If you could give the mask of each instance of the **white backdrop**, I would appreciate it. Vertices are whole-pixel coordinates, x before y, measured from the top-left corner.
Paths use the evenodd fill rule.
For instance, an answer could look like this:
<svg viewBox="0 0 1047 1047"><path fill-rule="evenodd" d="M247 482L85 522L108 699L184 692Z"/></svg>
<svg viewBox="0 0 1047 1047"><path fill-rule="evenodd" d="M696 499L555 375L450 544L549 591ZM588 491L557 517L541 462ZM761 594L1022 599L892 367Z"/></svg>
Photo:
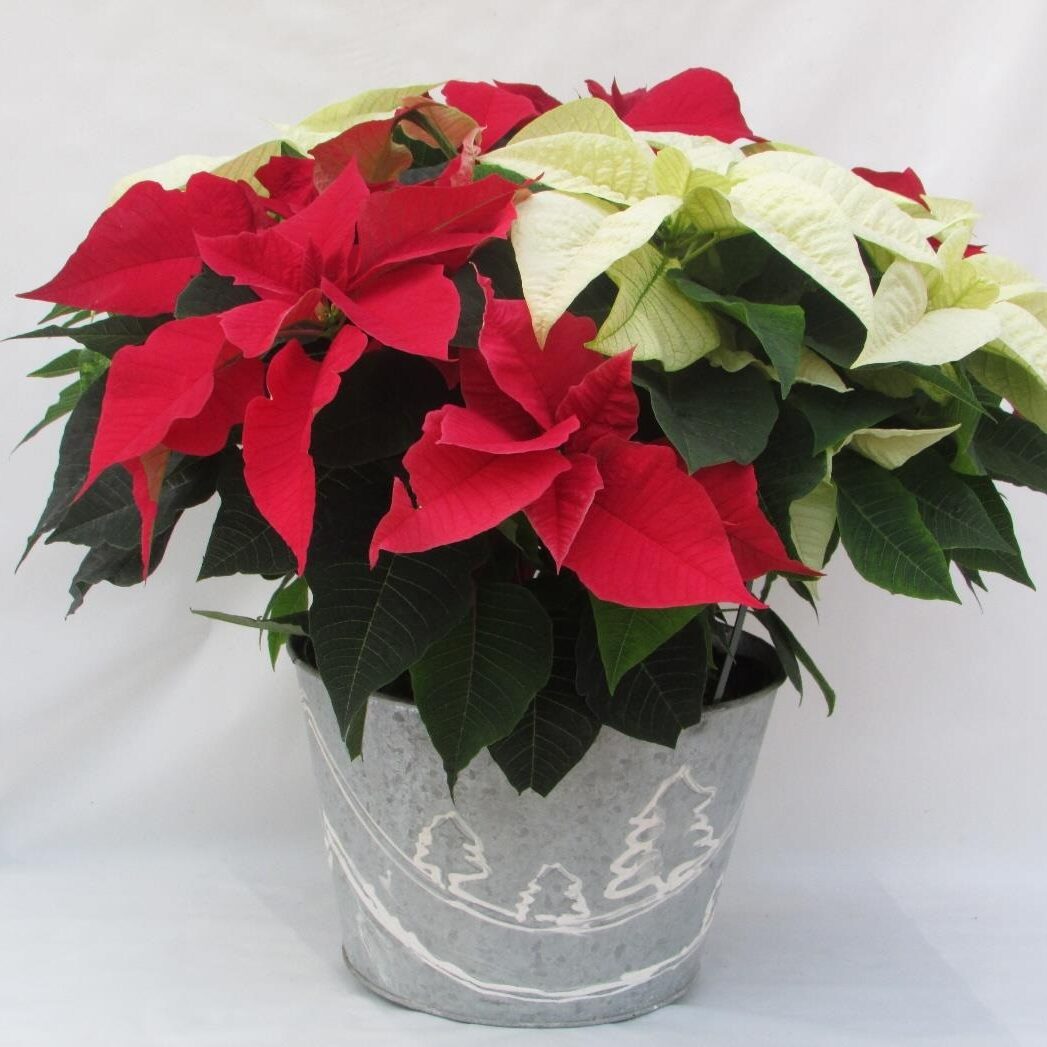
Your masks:
<svg viewBox="0 0 1047 1047"><path fill-rule="evenodd" d="M0 732L0 1044L368 1044L394 1030L407 1042L515 1042L528 1034L469 1029L402 1011L361 992L341 968L302 724L289 666L272 675L249 634L190 616L190 605L258 613L265 591L243 580L193 585L213 507L182 521L163 566L145 588L92 590L78 615L63 621L77 548L41 546L15 576L2 572ZM755 131L804 145L848 165L917 169L932 193L975 199L985 213L976 239L1047 278L1047 78L1043 64L1047 9L1037 1L968 4L615 0L511 4L242 0L171 3L44 1L5 9L0 64L5 234L0 259L0 334L31 328L42 309L11 296L50 277L86 231L118 176L183 152L227 154L268 137L267 121L286 122L368 87L452 77L535 81L569 98L588 76L633 87L702 64L731 76ZM820 626L797 601L781 603L838 690L839 709L828 719L815 688L799 707L791 691L778 700L699 988L684 1004L612 1030L556 1034L566 1044L658 1036L677 1043L1047 1043L1040 979L1047 954L1044 656L1047 598L1000 579L980 607L968 596L961 607L892 598L857 579L841 555L824 584ZM0 563L13 567L48 492L59 435L52 430L0 464ZM52 342L4 344L0 447L11 448L43 411L56 387L20 377L46 360ZM1032 575L1047 587L1047 499L1015 488L1009 499Z"/></svg>

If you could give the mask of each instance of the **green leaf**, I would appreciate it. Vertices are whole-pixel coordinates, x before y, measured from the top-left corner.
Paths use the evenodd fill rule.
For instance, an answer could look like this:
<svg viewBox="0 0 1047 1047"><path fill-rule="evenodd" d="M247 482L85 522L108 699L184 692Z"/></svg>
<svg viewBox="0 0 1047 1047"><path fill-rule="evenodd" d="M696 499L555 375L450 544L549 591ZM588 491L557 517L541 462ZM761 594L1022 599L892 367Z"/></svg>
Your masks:
<svg viewBox="0 0 1047 1047"><path fill-rule="evenodd" d="M690 471L728 461L750 464L766 448L778 411L771 383L753 367L732 374L700 362L682 371L670 373L639 367L634 372L634 383L648 390L655 415L667 437L684 458Z"/></svg>
<svg viewBox="0 0 1047 1047"><path fill-rule="evenodd" d="M978 498L997 531L1008 547L1004 554L983 549L955 548L949 551L950 558L962 568L975 572L985 571L1000 574L1030 588L1036 589L1023 562L1021 551L1014 533L1012 520L1002 497L989 477L964 475L960 479Z"/></svg>
<svg viewBox="0 0 1047 1047"><path fill-rule="evenodd" d="M658 360L668 372L680 370L715 349L721 341L715 319L706 309L688 300L667 274L679 268L679 263L664 256L652 245L646 244L608 267L607 275L620 289L608 316L588 347L607 355L614 355L632 348L634 361Z"/></svg>
<svg viewBox="0 0 1047 1047"><path fill-rule="evenodd" d="M1011 549L1008 543L1001 535L976 494L939 454L931 452L915 456L895 471L895 475L916 499L921 518L942 549L974 548L1006 553Z"/></svg>
<svg viewBox="0 0 1047 1047"><path fill-rule="evenodd" d="M489 752L518 793L528 788L545 797L582 758L595 740L600 727L599 721L577 690L575 680L575 651L579 626L579 599L565 606L562 601L546 605L553 627L553 652L551 673L548 682L538 693L521 719L507 736L489 746Z"/></svg>
<svg viewBox="0 0 1047 1047"><path fill-rule="evenodd" d="M835 709L836 697L835 692L814 661L782 619L770 608L754 612L759 621L764 625L781 660L789 678L802 696L803 690L802 680L797 663L802 664L818 685L826 701L830 716Z"/></svg>
<svg viewBox="0 0 1047 1047"><path fill-rule="evenodd" d="M95 585L103 581L121 587L130 587L143 582L143 571L139 547L125 549L102 543L90 548L72 580L69 591L73 599L66 616L71 615L79 609L88 591ZM155 533L151 547L149 574L153 573L162 560L172 532L171 528Z"/></svg>
<svg viewBox="0 0 1047 1047"><path fill-rule="evenodd" d="M284 541L258 511L244 483L242 457L234 447L222 455L217 482L220 504L198 576L199 580L235 574L279 575L293 570L297 561Z"/></svg>
<svg viewBox="0 0 1047 1047"><path fill-rule="evenodd" d="M57 377L80 373L82 355L85 351L81 349L74 349L66 352L57 357L42 367L29 373L28 377L48 378Z"/></svg>
<svg viewBox="0 0 1047 1047"><path fill-rule="evenodd" d="M139 547L141 539L141 519L133 498L130 474L120 466L113 466L102 473L87 491L73 503L48 538L47 543L64 542L93 546L104 544L121 549L133 550ZM216 459L172 456L160 493L155 528L157 532L171 530L182 511L207 501L216 490L218 467Z"/></svg>
<svg viewBox="0 0 1047 1047"><path fill-rule="evenodd" d="M678 271L669 274L684 295L698 304L707 305L732 318L750 330L760 343L778 374L783 398L788 395L799 370L804 334L804 315L800 306L757 303L734 297L721 295L686 278Z"/></svg>
<svg viewBox="0 0 1047 1047"><path fill-rule="evenodd" d="M633 737L674 748L681 731L700 722L709 666L706 622L704 616L695 618L625 675L613 693L607 686L591 617L585 616L578 646L578 687L585 695L590 707L604 724Z"/></svg>
<svg viewBox="0 0 1047 1047"><path fill-rule="evenodd" d="M425 414L448 401L448 391L444 379L428 361L391 349L380 349L364 355L353 368L352 379L342 382L335 399L318 413L313 424L310 451L315 460L322 465L342 468L400 455L420 437Z"/></svg>
<svg viewBox="0 0 1047 1047"><path fill-rule="evenodd" d="M1031 422L1011 414L1000 414L994 423L986 418L978 428L973 443L975 451L982 464L993 476L1014 484L1027 487L1047 494L1047 435Z"/></svg>
<svg viewBox="0 0 1047 1047"><path fill-rule="evenodd" d="M942 599L958 602L944 554L921 518L916 498L887 470L856 454L844 452L835 458L833 476L838 492L837 508L842 543L859 574L889 592L925 599Z"/></svg>
<svg viewBox="0 0 1047 1047"><path fill-rule="evenodd" d="M304 623L308 623L308 587L304 578L297 577L291 580L291 575L286 575L268 602L262 617L269 620L283 621L300 619ZM287 637L275 632L270 632L267 638L270 660L274 670L281 649L286 645Z"/></svg>
<svg viewBox="0 0 1047 1047"><path fill-rule="evenodd" d="M294 623L262 618L255 618L210 610L191 609L191 614L225 623L247 627L284 636L305 636L306 632L302 627Z"/></svg>
<svg viewBox="0 0 1047 1047"><path fill-rule="evenodd" d="M202 272L191 280L177 298L174 315L178 319L216 314L252 302L258 301L258 297L250 288L236 285L232 278L220 275L205 267Z"/></svg>
<svg viewBox="0 0 1047 1047"><path fill-rule="evenodd" d="M28 539L20 564L41 537L60 523L87 477L90 454L96 430L106 383L104 377L85 392L73 410L67 423L60 443L58 461L51 493L36 526Z"/></svg>
<svg viewBox="0 0 1047 1047"><path fill-rule="evenodd" d="M553 651L551 622L542 605L526 588L508 583L480 583L473 608L450 632L432 644L410 670L417 708L436 749L440 753L452 794L458 773L465 768L481 749L508 736L550 677Z"/></svg>
<svg viewBox="0 0 1047 1047"><path fill-rule="evenodd" d="M445 636L465 616L471 594L470 562L461 549L448 547L417 555L382 555L373 571L365 559L350 559L339 562L311 562L305 577L313 594L308 630L316 652L318 670L331 697L343 736L354 759L361 753L367 698L413 665L429 645Z"/></svg>
<svg viewBox="0 0 1047 1047"><path fill-rule="evenodd" d="M38 422L24 435L16 446L20 446L35 436L46 427L70 413L79 401L84 391L92 382L79 379L63 389L55 402L50 405L45 412L44 417Z"/></svg>
<svg viewBox="0 0 1047 1047"><path fill-rule="evenodd" d="M13 340L21 339L63 337L73 339L85 348L110 358L124 345L141 345L152 331L169 320L169 315L146 318L117 316L111 316L82 326L72 327L51 325L18 335L12 336Z"/></svg>
<svg viewBox="0 0 1047 1047"><path fill-rule="evenodd" d="M942 392L979 414L985 414L985 409L976 395L966 374L960 366L947 364L940 367L924 366L911 363L896 364L897 369L918 379L920 383Z"/></svg>
<svg viewBox="0 0 1047 1047"><path fill-rule="evenodd" d="M645 659L681 629L697 615L700 607L686 607L662 609L641 609L622 606L600 600L589 594L597 632L597 640L609 687L613 691L627 672Z"/></svg>
<svg viewBox="0 0 1047 1047"><path fill-rule="evenodd" d="M766 448L755 461L755 467L760 501L766 514L788 546L790 542L790 508L793 503L811 493L827 475L827 458L824 453L816 454L812 452L811 430L801 413L785 403L774 427ZM790 404L800 390L796 389L790 400Z"/></svg>
<svg viewBox="0 0 1047 1047"><path fill-rule="evenodd" d="M839 444L853 432L874 426L898 411L898 402L879 394L859 389L842 394L818 387L802 387L794 390L789 402L799 409L810 426L814 438L812 448L814 454Z"/></svg>

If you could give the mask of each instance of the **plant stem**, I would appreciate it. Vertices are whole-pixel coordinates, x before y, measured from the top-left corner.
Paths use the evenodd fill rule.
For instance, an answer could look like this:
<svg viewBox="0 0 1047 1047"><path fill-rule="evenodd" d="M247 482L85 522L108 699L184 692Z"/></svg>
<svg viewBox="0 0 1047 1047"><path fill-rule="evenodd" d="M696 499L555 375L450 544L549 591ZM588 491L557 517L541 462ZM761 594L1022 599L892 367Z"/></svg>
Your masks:
<svg viewBox="0 0 1047 1047"><path fill-rule="evenodd" d="M717 686L711 704L714 704L722 699L726 689L727 682L735 660L742 633L742 629L748 609L744 606L739 606L736 618L729 637L725 659L717 682ZM747 584L747 588L751 591L751 584Z"/></svg>

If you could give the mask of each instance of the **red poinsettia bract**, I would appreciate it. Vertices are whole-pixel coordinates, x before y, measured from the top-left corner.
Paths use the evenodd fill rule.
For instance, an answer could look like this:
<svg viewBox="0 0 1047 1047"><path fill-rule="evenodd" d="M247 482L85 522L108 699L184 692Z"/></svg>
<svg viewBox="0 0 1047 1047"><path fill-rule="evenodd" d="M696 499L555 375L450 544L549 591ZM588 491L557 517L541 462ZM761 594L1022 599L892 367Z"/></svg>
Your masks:
<svg viewBox="0 0 1047 1047"><path fill-rule="evenodd" d="M396 479L389 511L376 528L370 550L373 563L381 551L416 552L472 537L522 510L559 567L566 566L599 598L635 607L670 607L722 601L758 606L743 581L772 570L810 574L804 566L789 558L773 528L758 510L752 467L737 466L714 474L689 476L670 447L634 442L639 407L631 379L631 353L606 358L584 347L596 332L592 321L566 314L553 327L543 350L536 342L525 302L495 299L484 280L487 307L478 351L462 351L461 380L464 407L449 405L427 415L422 437L404 456L412 491Z"/></svg>
<svg viewBox="0 0 1047 1047"><path fill-rule="evenodd" d="M729 143L741 138L756 139L742 114L738 97L730 81L720 73L704 68L691 68L650 88L642 88L623 93L614 81L609 91L593 80L586 81L591 95L607 102L623 122L638 131L664 132L669 131L710 136Z"/></svg>

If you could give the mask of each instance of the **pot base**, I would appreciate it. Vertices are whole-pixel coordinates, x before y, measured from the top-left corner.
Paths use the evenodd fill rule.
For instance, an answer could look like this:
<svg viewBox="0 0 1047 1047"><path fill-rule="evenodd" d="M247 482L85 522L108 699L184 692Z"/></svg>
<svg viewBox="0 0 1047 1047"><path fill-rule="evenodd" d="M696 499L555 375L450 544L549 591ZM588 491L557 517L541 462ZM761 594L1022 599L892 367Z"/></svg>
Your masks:
<svg viewBox="0 0 1047 1047"><path fill-rule="evenodd" d="M343 962L353 976L371 992L401 1007L466 1024L486 1025L507 1028L562 1028L585 1027L623 1022L655 1011L678 1001L688 994L695 985L699 972L696 968L692 981L661 1001L617 1014L578 1020L524 1021L515 1020L510 1023L501 1023L472 1015L458 1014L448 1011L419 1006L410 1000L399 996L371 980L354 966L343 945L341 951Z"/></svg>

